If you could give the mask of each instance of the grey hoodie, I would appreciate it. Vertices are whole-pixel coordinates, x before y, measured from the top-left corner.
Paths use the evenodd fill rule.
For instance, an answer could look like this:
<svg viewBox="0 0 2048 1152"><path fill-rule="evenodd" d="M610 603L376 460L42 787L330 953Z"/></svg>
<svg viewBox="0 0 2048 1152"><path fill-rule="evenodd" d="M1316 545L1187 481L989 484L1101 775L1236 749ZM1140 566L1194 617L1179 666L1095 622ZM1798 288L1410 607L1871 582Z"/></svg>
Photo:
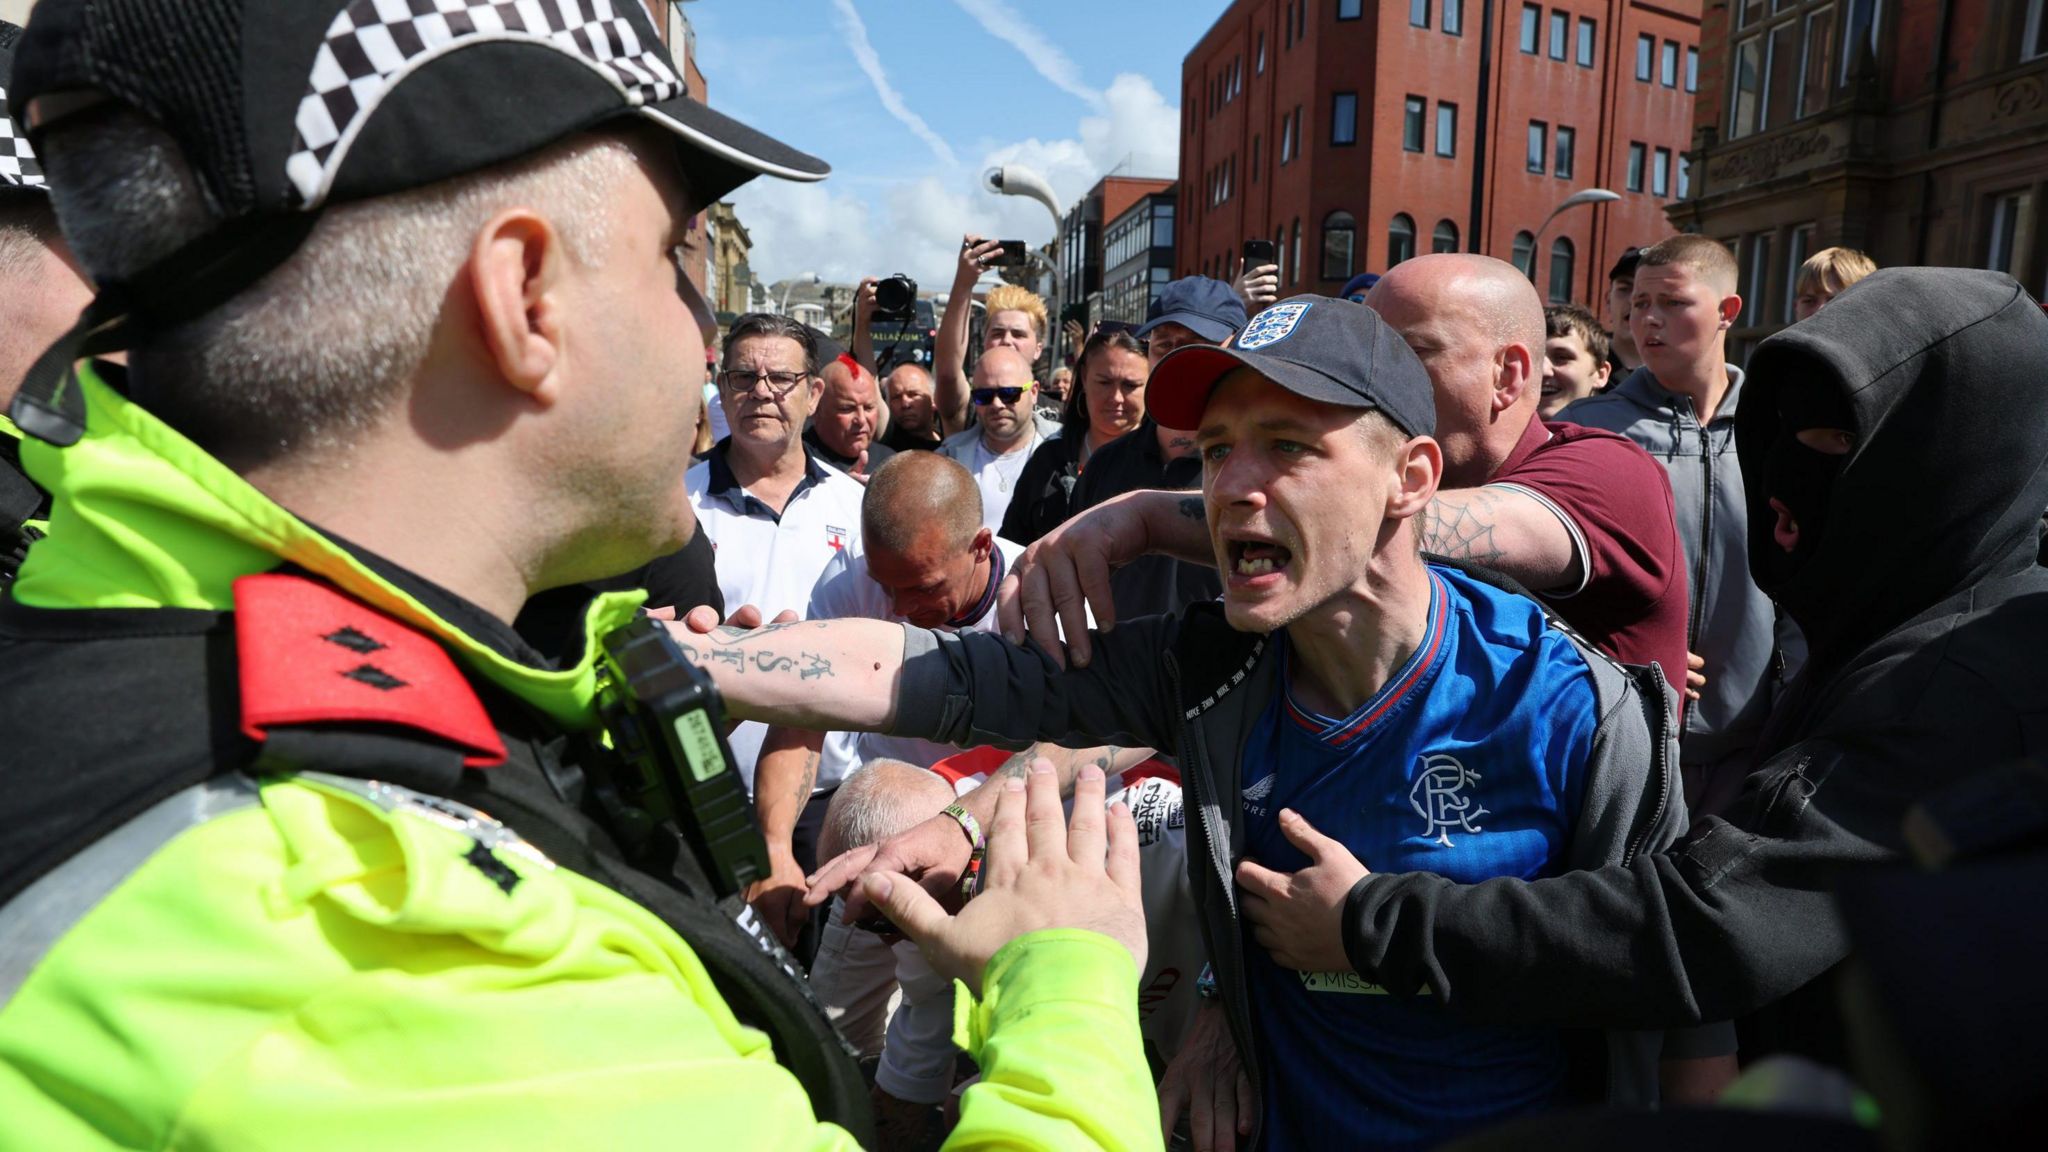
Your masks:
<svg viewBox="0 0 2048 1152"><path fill-rule="evenodd" d="M1707 681L1700 700L1688 705L1681 746L1688 800L1696 812L1719 812L1738 792L1770 704L1777 671L1774 606L1749 576L1744 481L1736 460L1735 425L1744 385L1743 370L1729 365L1730 389L1711 421L1702 425L1689 398L1665 390L1647 366L1640 367L1617 387L1567 406L1556 419L1626 435L1660 462L1669 475L1679 530L1687 558L1691 602L1687 636L1688 650L1704 658Z"/></svg>

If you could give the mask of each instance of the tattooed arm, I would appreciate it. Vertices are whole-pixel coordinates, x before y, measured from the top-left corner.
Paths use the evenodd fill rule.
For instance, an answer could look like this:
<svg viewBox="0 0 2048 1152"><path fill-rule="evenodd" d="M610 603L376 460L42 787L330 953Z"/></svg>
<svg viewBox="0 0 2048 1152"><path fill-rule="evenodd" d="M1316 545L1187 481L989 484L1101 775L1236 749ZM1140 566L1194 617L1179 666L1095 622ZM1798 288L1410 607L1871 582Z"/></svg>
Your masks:
<svg viewBox="0 0 2048 1152"><path fill-rule="evenodd" d="M777 726L766 732L756 765L755 803L769 851L771 874L755 883L745 895L765 923L787 946L793 944L808 911L801 903L805 892L804 871L793 855L793 837L796 824L810 798L820 765L824 733Z"/></svg>
<svg viewBox="0 0 2048 1152"><path fill-rule="evenodd" d="M813 730L885 731L895 716L897 687L903 663L903 625L883 621L845 619L774 624L749 631L724 627L702 636L677 623L667 626L686 657L712 675L731 718Z"/></svg>
<svg viewBox="0 0 2048 1152"><path fill-rule="evenodd" d="M1440 491L1415 522L1421 550L1434 555L1476 563L1506 574L1534 592L1575 592L1584 582L1583 546L1561 511L1527 491L1504 483L1476 488Z"/></svg>
<svg viewBox="0 0 2048 1152"><path fill-rule="evenodd" d="M996 798L1007 778L1025 778L1034 759L1045 759L1051 764L1062 795L1069 796L1080 768L1091 764L1101 768L1107 778L1128 770L1154 756L1153 750L1145 748L1127 748L1111 745L1080 749L1070 749L1051 744L1037 744L1013 755L974 790L961 798L960 803L986 826L993 820Z"/></svg>

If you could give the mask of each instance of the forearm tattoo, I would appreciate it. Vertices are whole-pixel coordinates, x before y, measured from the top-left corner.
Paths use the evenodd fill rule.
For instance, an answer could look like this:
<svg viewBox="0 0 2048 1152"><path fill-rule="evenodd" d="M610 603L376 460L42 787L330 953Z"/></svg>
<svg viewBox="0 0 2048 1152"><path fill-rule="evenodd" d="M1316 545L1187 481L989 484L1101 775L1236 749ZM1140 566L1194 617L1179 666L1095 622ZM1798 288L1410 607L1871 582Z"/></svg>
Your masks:
<svg viewBox="0 0 2048 1152"><path fill-rule="evenodd" d="M750 630L724 625L708 635L675 636L678 647L693 664L711 670L724 670L732 674L793 675L804 681L838 677L832 660L825 655L804 649L800 637L784 637L779 634L805 629L824 629L829 626L823 621L801 621L767 625Z"/></svg>
<svg viewBox="0 0 2048 1152"><path fill-rule="evenodd" d="M1023 778L1028 775L1030 765L1037 759L1043 758L1051 762L1065 784L1076 778L1080 769L1093 763L1107 775L1111 773L1117 757L1125 749L1115 746L1106 746L1094 749L1084 750L1087 754L1051 745L1039 744L1012 755L990 776L991 781L1008 777Z"/></svg>
<svg viewBox="0 0 2048 1152"><path fill-rule="evenodd" d="M1182 517L1194 520L1206 520L1206 512L1203 498L1199 496L1192 496L1181 499L1178 504L1178 512Z"/></svg>
<svg viewBox="0 0 2048 1152"><path fill-rule="evenodd" d="M1504 554L1496 543L1495 497L1474 491L1448 500L1441 497L1432 500L1417 521L1422 551L1451 559L1471 560L1484 565L1495 565Z"/></svg>

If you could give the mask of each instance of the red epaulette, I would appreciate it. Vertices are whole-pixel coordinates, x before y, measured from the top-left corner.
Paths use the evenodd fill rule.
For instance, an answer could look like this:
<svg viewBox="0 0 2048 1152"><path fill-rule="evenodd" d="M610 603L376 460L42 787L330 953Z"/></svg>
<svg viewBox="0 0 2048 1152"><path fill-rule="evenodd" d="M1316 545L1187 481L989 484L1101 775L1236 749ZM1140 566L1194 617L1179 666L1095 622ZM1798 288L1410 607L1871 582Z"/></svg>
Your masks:
<svg viewBox="0 0 2048 1152"><path fill-rule="evenodd" d="M317 580L293 575L269 574L242 577L234 583L243 731L259 743L275 727L328 723L391 725L433 736L462 750L466 766L485 767L504 762L505 747L476 693L445 650L436 641Z"/></svg>

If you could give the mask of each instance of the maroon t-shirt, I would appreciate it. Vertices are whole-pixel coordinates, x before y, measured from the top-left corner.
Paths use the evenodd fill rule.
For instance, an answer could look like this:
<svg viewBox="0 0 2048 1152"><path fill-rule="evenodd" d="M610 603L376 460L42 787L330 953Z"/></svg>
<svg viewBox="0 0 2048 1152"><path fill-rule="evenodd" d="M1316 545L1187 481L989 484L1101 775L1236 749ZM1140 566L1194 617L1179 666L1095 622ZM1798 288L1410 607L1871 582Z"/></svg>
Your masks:
<svg viewBox="0 0 2048 1152"><path fill-rule="evenodd" d="M1610 431L1532 419L1520 443L1489 483L1516 486L1544 500L1560 512L1581 542L1587 570L1583 586L1575 591L1536 590L1540 598L1592 644L1623 663L1661 665L1665 678L1682 696L1686 663L1689 602L1685 555L1676 524L1671 488L1665 469L1633 441Z"/></svg>

